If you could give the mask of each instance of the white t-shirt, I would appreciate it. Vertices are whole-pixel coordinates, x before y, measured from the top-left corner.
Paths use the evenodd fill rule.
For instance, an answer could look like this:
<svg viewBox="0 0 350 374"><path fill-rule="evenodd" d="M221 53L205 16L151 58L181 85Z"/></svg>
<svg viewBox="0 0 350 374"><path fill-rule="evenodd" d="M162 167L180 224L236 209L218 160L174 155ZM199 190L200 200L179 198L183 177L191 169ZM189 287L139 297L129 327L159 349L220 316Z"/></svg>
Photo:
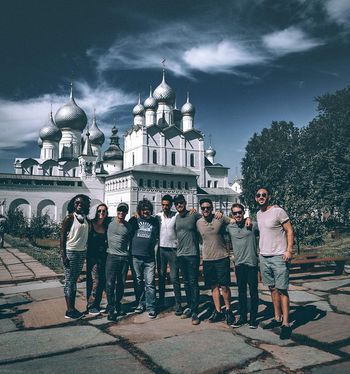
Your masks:
<svg viewBox="0 0 350 374"><path fill-rule="evenodd" d="M283 228L282 224L283 224L289 220L287 213L283 209L278 206L274 206L264 212L260 210L257 214L257 221L260 233L259 246L260 254L264 256L269 256L282 255L287 249L287 242L286 233Z"/></svg>
<svg viewBox="0 0 350 374"><path fill-rule="evenodd" d="M160 221L160 231L159 246L161 247L176 248L177 246L177 241L175 227L175 223L176 215L179 213L171 211L170 212L169 217L166 217L164 213L163 212L157 213L156 217L159 217Z"/></svg>
<svg viewBox="0 0 350 374"><path fill-rule="evenodd" d="M83 251L87 249L87 242L88 240L89 226L87 221L85 217L84 219L84 223L80 223L77 218L75 213L73 213L74 218L73 223L69 232L68 237L67 235L66 248L67 250L78 251Z"/></svg>

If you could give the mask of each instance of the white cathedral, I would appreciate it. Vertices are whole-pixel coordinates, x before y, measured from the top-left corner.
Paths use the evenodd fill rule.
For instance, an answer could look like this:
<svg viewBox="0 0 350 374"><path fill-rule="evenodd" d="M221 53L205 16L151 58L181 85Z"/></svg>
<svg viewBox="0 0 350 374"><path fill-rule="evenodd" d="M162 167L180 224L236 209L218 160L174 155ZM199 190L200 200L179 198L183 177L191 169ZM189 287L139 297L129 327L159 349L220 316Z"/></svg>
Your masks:
<svg viewBox="0 0 350 374"><path fill-rule="evenodd" d="M165 194L175 195L180 193L184 195L190 207L198 208L199 198L208 197L212 199L216 208L228 212L232 203L239 201L239 194L231 189L228 182L228 168L214 162L216 151L210 146L206 151L204 145L204 135L194 127L195 109L187 93L187 100L180 110L176 107L175 92L166 82L164 69L162 81L141 105L141 98L133 109L133 124L124 135L124 152L120 146L117 127L113 126L109 147L102 153L105 136L98 126L95 112L89 127L86 113L76 104L72 86L69 101L58 109L54 117L51 112L47 123L40 129L38 143L40 150L40 158L16 158L14 165L15 174L0 174L0 213L6 214L10 210L21 209L28 218L34 215L48 214L53 220L60 221L66 214L68 201L75 195L81 193L89 195L92 201L91 208L91 216L95 213L95 206L104 201L108 206L110 215L115 215L117 205L122 201L129 204L131 214L136 211L136 207L139 200L146 198L152 202L156 212L161 209L161 197Z"/></svg>

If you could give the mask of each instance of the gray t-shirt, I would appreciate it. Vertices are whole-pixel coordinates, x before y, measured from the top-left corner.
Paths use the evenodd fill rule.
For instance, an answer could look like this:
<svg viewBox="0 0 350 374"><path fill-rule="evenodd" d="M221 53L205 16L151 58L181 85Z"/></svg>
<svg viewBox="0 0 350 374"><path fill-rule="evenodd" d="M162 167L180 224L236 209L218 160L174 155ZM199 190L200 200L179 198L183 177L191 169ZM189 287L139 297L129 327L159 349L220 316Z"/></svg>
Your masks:
<svg viewBox="0 0 350 374"><path fill-rule="evenodd" d="M125 256L129 256L129 246L131 231L131 227L128 222L120 223L114 218L109 224L108 228L107 233L108 244L107 253L114 255Z"/></svg>
<svg viewBox="0 0 350 374"><path fill-rule="evenodd" d="M264 256L272 256L283 255L287 248L287 242L286 233L283 228L282 224L290 220L287 214L280 206L273 206L264 212L258 210L257 216L257 220L259 228L260 234L259 246L260 250L260 254Z"/></svg>
<svg viewBox="0 0 350 374"><path fill-rule="evenodd" d="M217 219L213 216L211 221L209 222L203 217L197 221L197 228L203 242L202 251L203 260L208 261L213 260L217 260L229 257L229 253L226 246L223 236L226 226L230 221L230 217L222 217L221 219Z"/></svg>
<svg viewBox="0 0 350 374"><path fill-rule="evenodd" d="M257 240L256 238L259 234L258 225L254 221L251 230L244 226L240 227L236 224L231 224L227 226L227 232L229 233L233 249L233 253L235 258L235 266L243 264L254 267L258 265L257 246Z"/></svg>
<svg viewBox="0 0 350 374"><path fill-rule="evenodd" d="M178 242L177 251L177 256L184 256L199 255L199 238L196 225L197 220L201 218L201 215L197 214L198 213L190 214L188 211L183 217L179 214L176 216L175 225L176 234Z"/></svg>

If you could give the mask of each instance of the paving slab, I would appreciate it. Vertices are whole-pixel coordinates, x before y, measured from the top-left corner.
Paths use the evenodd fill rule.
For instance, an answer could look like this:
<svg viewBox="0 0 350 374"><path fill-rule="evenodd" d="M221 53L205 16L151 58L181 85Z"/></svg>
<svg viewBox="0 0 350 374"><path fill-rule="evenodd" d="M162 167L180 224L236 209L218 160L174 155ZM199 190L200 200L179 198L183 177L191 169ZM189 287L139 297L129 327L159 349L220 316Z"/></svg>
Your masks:
<svg viewBox="0 0 350 374"><path fill-rule="evenodd" d="M350 292L350 287L341 287L343 288L339 288L338 291L343 292Z"/></svg>
<svg viewBox="0 0 350 374"><path fill-rule="evenodd" d="M48 288L35 290L29 291L29 294L30 298L36 301L46 300L48 299L52 299L60 297L64 294L63 290L63 286L61 284L61 287Z"/></svg>
<svg viewBox="0 0 350 374"><path fill-rule="evenodd" d="M12 331L16 331L17 329L17 328L14 322L9 318L3 318L5 319L0 319L0 334Z"/></svg>
<svg viewBox="0 0 350 374"><path fill-rule="evenodd" d="M318 301L318 302L307 304L313 306L314 306L319 310L328 312L332 312L333 310L330 305L327 301Z"/></svg>
<svg viewBox="0 0 350 374"><path fill-rule="evenodd" d="M58 281L49 281L45 282L41 281L37 281L33 282L29 282L21 283L15 286L5 287L1 288L1 292L5 295L20 293L36 290L48 288L53 288L60 287L62 284Z"/></svg>
<svg viewBox="0 0 350 374"><path fill-rule="evenodd" d="M320 300L320 297L317 296L312 294L305 291L289 291L288 294L289 292L290 301L293 302L298 303L302 303L318 301Z"/></svg>
<svg viewBox="0 0 350 374"><path fill-rule="evenodd" d="M340 349L340 351L341 351L350 355L350 345L349 345L347 346L346 346Z"/></svg>
<svg viewBox="0 0 350 374"><path fill-rule="evenodd" d="M133 343L141 343L155 340L164 339L175 336L197 331L219 329L230 331L229 327L223 323L219 323L211 324L207 322L203 322L197 326L193 326L190 319L181 319L173 314L174 313L159 316L153 320L149 320L147 313L143 313L141 316L137 315L123 320L119 323L113 325L108 328L109 333L115 336L121 336ZM140 318L144 318L144 322L135 323L134 321Z"/></svg>
<svg viewBox="0 0 350 374"><path fill-rule="evenodd" d="M231 374L242 373L252 373L252 372L277 374L281 373L285 373L284 372L276 368L281 365L281 364L270 357L264 357L250 363L246 368L232 371Z"/></svg>
<svg viewBox="0 0 350 374"><path fill-rule="evenodd" d="M311 321L294 329L293 332L298 334L303 335L320 342L327 343L332 343L346 339L349 337L350 325L350 316L336 313L332 312L328 312L324 317L320 319L315 321Z"/></svg>
<svg viewBox="0 0 350 374"><path fill-rule="evenodd" d="M312 347L304 346L280 347L280 346L265 344L261 344L260 347L270 353L274 358L278 362L279 362L288 368L292 370L296 370L305 367L317 365L336 360L341 357L320 350Z"/></svg>
<svg viewBox="0 0 350 374"><path fill-rule="evenodd" d="M105 346L85 349L80 351L49 357L31 360L24 362L8 364L1 366L1 373L22 374L34 373L39 374L63 374L82 373L86 374L105 373L129 373L148 374L152 373L149 369L144 366L135 358L125 350L118 346L114 345L112 346Z"/></svg>
<svg viewBox="0 0 350 374"><path fill-rule="evenodd" d="M239 334L254 340L282 346L285 346L294 343L291 339L283 340L280 339L278 335L273 332L269 330L263 330L265 329L259 327L258 329L250 329L249 326L244 326L233 330L235 333Z"/></svg>
<svg viewBox="0 0 350 374"><path fill-rule="evenodd" d="M331 365L319 367L312 369L311 373L314 374L327 374L331 373L342 374L348 374L350 371L350 363L349 361L347 362L343 362Z"/></svg>
<svg viewBox="0 0 350 374"><path fill-rule="evenodd" d="M23 321L24 328L35 328L51 326L71 322L71 320L64 317L66 310L66 305L64 297L53 299L43 301L33 302L29 304L24 305L18 308L18 318ZM84 311L86 308L86 300L80 297L76 297L76 308L81 311Z"/></svg>
<svg viewBox="0 0 350 374"><path fill-rule="evenodd" d="M23 295L15 295L13 296L0 298L0 308L11 305L16 305L20 304L29 303L30 301Z"/></svg>
<svg viewBox="0 0 350 374"><path fill-rule="evenodd" d="M21 331L5 333L0 335L0 364L14 360L33 358L50 354L65 352L72 349L79 348L84 348L92 346L111 343L116 341L116 338L104 333L92 326L69 326L57 328Z"/></svg>
<svg viewBox="0 0 350 374"><path fill-rule="evenodd" d="M303 287L313 289L313 290L328 291L350 284L350 279L348 276L346 279L336 280L321 281L313 282L303 283Z"/></svg>
<svg viewBox="0 0 350 374"><path fill-rule="evenodd" d="M330 295L329 299L330 303L337 311L345 313L350 314L350 295L344 294L337 294L335 295Z"/></svg>
<svg viewBox="0 0 350 374"><path fill-rule="evenodd" d="M222 371L240 365L259 356L262 352L262 350L251 346L246 343L243 338L233 334L229 331L211 330L204 330L164 339L138 344L137 347L145 353L157 364L171 373L178 374L191 374L207 372L213 373Z"/></svg>

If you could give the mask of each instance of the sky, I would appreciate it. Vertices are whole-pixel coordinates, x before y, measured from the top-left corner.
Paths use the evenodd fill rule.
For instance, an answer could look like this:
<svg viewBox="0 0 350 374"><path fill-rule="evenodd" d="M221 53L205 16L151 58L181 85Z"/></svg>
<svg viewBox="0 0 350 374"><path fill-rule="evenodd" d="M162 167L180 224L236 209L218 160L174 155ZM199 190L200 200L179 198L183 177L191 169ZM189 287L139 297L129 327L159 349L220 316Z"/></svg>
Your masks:
<svg viewBox="0 0 350 374"><path fill-rule="evenodd" d="M13 172L14 157L39 157L40 151L37 142L40 129L47 121L51 106L54 114L60 106L68 101L71 80L73 84L76 102L86 113L90 124L95 107L98 126L104 131L106 138L104 149L108 147L112 126L116 123L121 137L132 124L132 109L141 93L142 101L148 97L150 84L155 89L161 81L163 58L165 62L167 83L176 91L177 107L183 106L188 90L196 111L194 126L205 134L206 148L210 142L217 152L214 160L230 168L229 181L240 175L240 165L247 143L253 134L279 120L291 121L299 127L305 127L317 114L316 97L349 86L350 73L350 0L176 0L120 0L116 1L64 0L2 0L0 16L0 39L2 50L0 61L0 172Z"/></svg>

